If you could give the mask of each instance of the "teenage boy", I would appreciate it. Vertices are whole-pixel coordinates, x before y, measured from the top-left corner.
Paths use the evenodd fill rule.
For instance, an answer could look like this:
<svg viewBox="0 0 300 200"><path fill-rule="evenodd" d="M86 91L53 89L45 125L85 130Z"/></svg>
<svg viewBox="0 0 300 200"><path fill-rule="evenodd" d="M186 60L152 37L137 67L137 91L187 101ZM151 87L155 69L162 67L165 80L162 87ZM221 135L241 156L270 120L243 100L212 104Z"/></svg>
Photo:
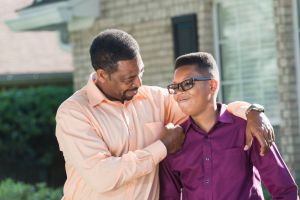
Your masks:
<svg viewBox="0 0 300 200"><path fill-rule="evenodd" d="M218 69L215 60L210 54L202 52L183 55L177 58L175 65L175 71L172 85L167 86L169 93L173 95L183 113L190 116L188 120L183 123L182 126L186 135L182 149L173 154L168 155L166 159L160 164L160 200L206 200L259 200L264 199L261 184L261 179L274 199L296 200L298 196L297 191L297 187L274 142L270 150L263 157L259 155L259 146L257 141L254 141L252 146L248 151L244 151L246 121L233 115L226 110L226 105L217 103L217 95L220 83Z"/></svg>

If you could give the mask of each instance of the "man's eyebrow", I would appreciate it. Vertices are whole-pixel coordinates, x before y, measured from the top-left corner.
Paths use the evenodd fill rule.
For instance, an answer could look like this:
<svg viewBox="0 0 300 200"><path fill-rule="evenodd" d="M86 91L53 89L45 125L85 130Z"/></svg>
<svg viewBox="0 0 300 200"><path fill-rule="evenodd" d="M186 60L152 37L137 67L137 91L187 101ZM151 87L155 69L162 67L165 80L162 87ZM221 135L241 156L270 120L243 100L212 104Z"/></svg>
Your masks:
<svg viewBox="0 0 300 200"><path fill-rule="evenodd" d="M144 67L140 70L139 74L136 75L132 75L125 78L126 79L132 79L139 75L141 73L145 72L144 71Z"/></svg>

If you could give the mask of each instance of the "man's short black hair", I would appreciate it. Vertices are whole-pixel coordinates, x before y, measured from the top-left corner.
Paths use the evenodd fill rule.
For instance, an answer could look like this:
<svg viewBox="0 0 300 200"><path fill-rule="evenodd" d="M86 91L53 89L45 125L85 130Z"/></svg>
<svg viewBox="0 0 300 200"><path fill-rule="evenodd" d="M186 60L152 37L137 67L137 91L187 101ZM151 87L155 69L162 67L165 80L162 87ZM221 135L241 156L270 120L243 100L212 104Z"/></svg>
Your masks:
<svg viewBox="0 0 300 200"><path fill-rule="evenodd" d="M137 41L129 34L121 30L113 29L107 29L95 37L90 47L90 52L91 62L93 67L95 71L100 68L105 70L110 73L117 71L118 67L117 62L123 60L130 60L135 58L139 53L139 47Z"/></svg>
<svg viewBox="0 0 300 200"><path fill-rule="evenodd" d="M219 79L219 74L217 65L215 60L212 55L206 52L193 52L195 53L191 53L180 56L176 59L175 64L175 70L185 65L195 65L199 69L199 73L209 76L210 78Z"/></svg>

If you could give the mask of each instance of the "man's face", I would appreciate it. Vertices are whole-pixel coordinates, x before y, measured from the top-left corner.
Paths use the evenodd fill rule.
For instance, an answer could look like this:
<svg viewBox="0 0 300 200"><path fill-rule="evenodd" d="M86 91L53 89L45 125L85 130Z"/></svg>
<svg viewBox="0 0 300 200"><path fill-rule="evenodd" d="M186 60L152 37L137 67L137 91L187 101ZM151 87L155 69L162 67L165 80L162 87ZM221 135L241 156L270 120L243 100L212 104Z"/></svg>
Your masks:
<svg viewBox="0 0 300 200"><path fill-rule="evenodd" d="M202 81L193 81L193 87L192 85L190 89L184 91L180 89L174 94L174 98L177 102L182 111L187 115L196 116L204 112L213 101L214 96L214 92L211 88L211 82L216 80L206 80ZM186 85L191 83L188 80L192 78L210 78L203 74L202 74L197 71L197 66L191 65L185 65L175 70L173 81L174 84L182 83ZM188 82L182 82L186 80Z"/></svg>
<svg viewBox="0 0 300 200"><path fill-rule="evenodd" d="M144 69L143 63L139 54L137 57L131 60L126 60L118 61L118 70L110 74L106 72L106 76L103 79L100 84L100 88L109 99L115 101L119 101L123 102L127 100L131 100L137 93L139 88L142 84L142 77ZM97 72L98 74L98 69Z"/></svg>

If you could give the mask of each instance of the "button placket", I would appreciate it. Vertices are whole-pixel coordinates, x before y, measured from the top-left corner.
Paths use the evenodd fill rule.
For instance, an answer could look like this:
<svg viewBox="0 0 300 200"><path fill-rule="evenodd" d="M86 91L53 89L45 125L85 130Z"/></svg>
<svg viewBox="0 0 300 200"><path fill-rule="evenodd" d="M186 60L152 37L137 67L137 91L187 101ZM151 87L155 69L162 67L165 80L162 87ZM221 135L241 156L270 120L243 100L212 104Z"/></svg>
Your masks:
<svg viewBox="0 0 300 200"><path fill-rule="evenodd" d="M203 153L202 157L204 169L204 175L203 184L208 186L209 185L210 185L212 167L211 156L211 151L212 153L211 147L212 149L211 144L210 137L207 135L204 136Z"/></svg>

